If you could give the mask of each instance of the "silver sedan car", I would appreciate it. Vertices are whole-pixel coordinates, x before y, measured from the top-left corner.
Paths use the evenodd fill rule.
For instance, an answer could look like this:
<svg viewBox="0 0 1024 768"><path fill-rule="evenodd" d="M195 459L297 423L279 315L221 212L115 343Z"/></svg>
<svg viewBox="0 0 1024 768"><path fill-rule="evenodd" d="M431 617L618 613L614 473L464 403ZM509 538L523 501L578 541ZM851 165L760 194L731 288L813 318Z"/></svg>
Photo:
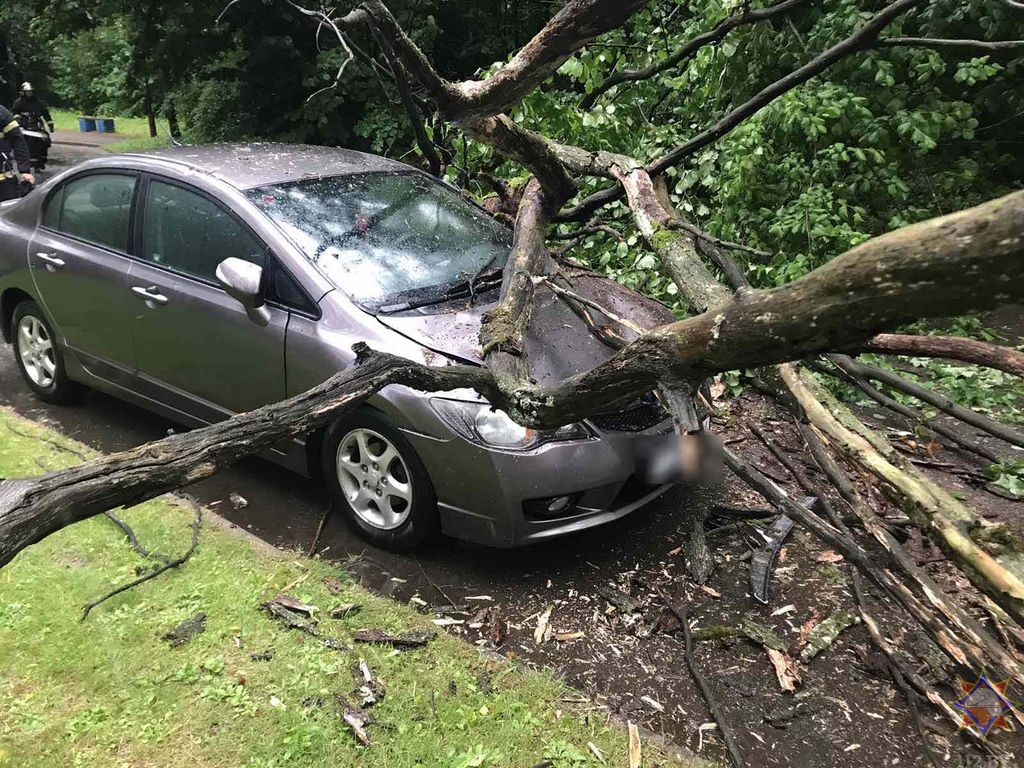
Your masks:
<svg viewBox="0 0 1024 768"><path fill-rule="evenodd" d="M201 426L300 393L353 363L356 341L430 365L481 362L477 337L483 313L496 302L512 235L506 227L442 183L404 164L352 151L310 146L247 144L176 148L152 153L116 155L83 163L51 180L21 200L0 206L0 326L28 386L43 400L66 403L87 386L110 393L187 426ZM660 496L669 486L646 484L635 472L639 446L671 430L671 421L653 396L611 412L549 432L525 429L470 390L427 394L391 385L326 430L272 450L267 457L304 474L323 477L337 506L356 530L377 545L394 549L412 548L436 531L487 545L511 548L618 519ZM571 307L549 291L541 291L527 346L540 383L550 383L592 367L612 354ZM651 327L672 318L666 307L583 271L574 278L576 291L601 293L605 306Z"/></svg>

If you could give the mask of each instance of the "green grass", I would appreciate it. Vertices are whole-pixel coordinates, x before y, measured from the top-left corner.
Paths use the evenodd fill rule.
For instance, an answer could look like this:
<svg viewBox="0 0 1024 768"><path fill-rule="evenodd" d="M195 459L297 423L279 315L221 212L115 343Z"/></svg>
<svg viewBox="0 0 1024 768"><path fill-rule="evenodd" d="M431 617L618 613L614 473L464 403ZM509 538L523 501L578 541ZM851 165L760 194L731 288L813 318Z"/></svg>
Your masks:
<svg viewBox="0 0 1024 768"><path fill-rule="evenodd" d="M105 145L104 149L108 152L112 153L129 152L136 152L155 149L159 149L171 146L171 139L167 136L163 136L151 137L147 136L141 138L129 139Z"/></svg>
<svg viewBox="0 0 1024 768"><path fill-rule="evenodd" d="M363 645L350 652L328 650L309 636L279 627L257 608L287 585L292 595L327 610L339 602L359 602L363 610L346 620L320 619L322 633L345 640L353 629L378 627L393 631L434 628L414 610L368 593L329 564L259 547L247 538L204 523L200 548L188 563L105 603L80 623L82 605L135 575L142 562L106 518L95 518L70 527L27 549L0 571L0 764L4 768L186 768L300 768L318 766L530 766L550 757L558 768L599 766L586 744L591 741L604 751L608 765L626 766L627 735L598 709L566 701L568 690L549 676L486 657L470 645L443 634L425 648L394 654L388 648ZM63 441L57 434L0 408L0 477L31 476L78 460L39 438ZM190 511L165 497L123 513L148 548L176 555L187 546ZM336 693L354 699L352 670L362 656L388 690L383 700L371 710L377 722L369 727L371 747L359 747L341 720L333 700ZM199 610L207 614L207 630L175 650L159 636ZM683 765L646 744L644 765ZM328 575L343 581L344 593L331 596L322 579ZM270 662L252 661L251 653L274 649Z"/></svg>
<svg viewBox="0 0 1024 768"><path fill-rule="evenodd" d="M157 120L157 136L150 138L147 117L135 117L113 116L116 131L114 135L123 139L104 146L107 152L128 152L162 148L170 145L168 122L161 118ZM59 109L51 110L56 130L79 131L78 120L82 113Z"/></svg>
<svg viewBox="0 0 1024 768"><path fill-rule="evenodd" d="M112 117L115 121L116 135L127 139L149 138L148 120L144 117L130 117L111 115L97 115L101 117ZM57 108L50 110L57 130L79 131L78 120L82 113ZM157 131L159 136L167 136L169 131L166 119L157 119Z"/></svg>

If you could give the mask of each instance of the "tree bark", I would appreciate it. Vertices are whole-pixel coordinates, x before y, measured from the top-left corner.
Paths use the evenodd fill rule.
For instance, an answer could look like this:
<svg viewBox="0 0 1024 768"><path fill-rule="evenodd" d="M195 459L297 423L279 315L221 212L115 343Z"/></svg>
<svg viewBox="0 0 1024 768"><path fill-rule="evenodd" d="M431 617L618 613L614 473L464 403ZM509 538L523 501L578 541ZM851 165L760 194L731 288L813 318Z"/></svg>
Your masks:
<svg viewBox="0 0 1024 768"><path fill-rule="evenodd" d="M855 351L918 357L932 357L948 359L988 367L1019 376L1024 377L1024 353L1012 348L966 338L951 336L921 336L906 334L878 334Z"/></svg>
<svg viewBox="0 0 1024 768"><path fill-rule="evenodd" d="M948 492L927 478L895 452L881 436L871 432L858 422L807 374L790 365L784 365L779 368L783 381L802 407L811 424L827 436L836 448L882 480L884 489L891 494L919 528L930 534L957 563L976 586L988 594L1019 622L1024 623L1024 562L1020 555L1024 548L1018 533L986 522ZM1005 553L998 559L982 548L979 540L987 545L997 543Z"/></svg>

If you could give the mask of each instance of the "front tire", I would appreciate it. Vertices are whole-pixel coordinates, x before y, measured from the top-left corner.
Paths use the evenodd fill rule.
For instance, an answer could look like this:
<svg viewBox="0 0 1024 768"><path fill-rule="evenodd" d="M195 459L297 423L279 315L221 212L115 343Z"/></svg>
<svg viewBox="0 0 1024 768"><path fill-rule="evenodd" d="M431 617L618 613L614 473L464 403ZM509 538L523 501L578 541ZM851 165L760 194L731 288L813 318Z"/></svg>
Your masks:
<svg viewBox="0 0 1024 768"><path fill-rule="evenodd" d="M362 410L332 425L324 437L322 456L323 475L335 507L345 515L346 521L358 534L378 547L393 551L407 551L418 547L436 532L438 525L436 497L429 477L413 447L405 437L386 417L371 410Z"/></svg>
<svg viewBox="0 0 1024 768"><path fill-rule="evenodd" d="M65 404L74 401L81 393L83 387L67 377L62 355L57 345L55 333L40 307L34 301L24 301L15 308L12 318L13 338L13 348L15 359L22 376L30 388L43 401L58 404Z"/></svg>

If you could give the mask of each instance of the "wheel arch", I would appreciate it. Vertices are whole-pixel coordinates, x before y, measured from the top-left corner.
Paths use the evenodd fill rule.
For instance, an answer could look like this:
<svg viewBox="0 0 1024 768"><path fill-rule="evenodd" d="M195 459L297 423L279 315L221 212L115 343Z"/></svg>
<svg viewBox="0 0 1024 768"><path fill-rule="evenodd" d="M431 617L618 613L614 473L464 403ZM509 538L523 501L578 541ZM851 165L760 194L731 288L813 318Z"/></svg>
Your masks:
<svg viewBox="0 0 1024 768"><path fill-rule="evenodd" d="M331 426L346 417L342 416L325 425L319 427L309 434L305 441L307 466L309 476L320 484L324 481L322 467L324 441ZM402 429L399 409L386 399L375 394L345 415L350 416L360 412L369 411L391 423L398 429Z"/></svg>
<svg viewBox="0 0 1024 768"><path fill-rule="evenodd" d="M34 297L20 288L12 287L4 290L0 297L0 334L5 342L10 343L12 339L12 324L15 308L20 304L26 301L35 301Z"/></svg>

